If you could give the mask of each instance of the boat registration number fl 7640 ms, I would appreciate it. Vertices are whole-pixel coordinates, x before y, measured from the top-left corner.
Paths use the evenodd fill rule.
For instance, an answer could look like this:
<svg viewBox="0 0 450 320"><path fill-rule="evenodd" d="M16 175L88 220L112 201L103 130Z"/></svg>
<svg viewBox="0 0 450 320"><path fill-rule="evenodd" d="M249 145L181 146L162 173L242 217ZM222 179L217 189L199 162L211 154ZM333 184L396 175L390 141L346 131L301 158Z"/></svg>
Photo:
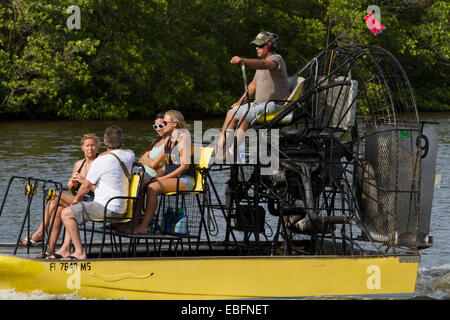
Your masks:
<svg viewBox="0 0 450 320"><path fill-rule="evenodd" d="M81 271L91 271L91 262L51 262L49 265L49 271L67 271L70 269L77 269Z"/></svg>

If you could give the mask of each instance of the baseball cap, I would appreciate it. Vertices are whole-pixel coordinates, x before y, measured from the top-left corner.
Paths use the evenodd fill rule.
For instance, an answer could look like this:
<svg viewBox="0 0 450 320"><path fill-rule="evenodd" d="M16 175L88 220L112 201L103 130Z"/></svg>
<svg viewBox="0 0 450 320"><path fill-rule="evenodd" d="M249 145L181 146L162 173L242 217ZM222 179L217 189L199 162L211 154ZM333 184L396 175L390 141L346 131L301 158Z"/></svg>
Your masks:
<svg viewBox="0 0 450 320"><path fill-rule="evenodd" d="M256 36L255 40L254 40L249 43L257 45L262 45L269 42L269 41L273 41L277 39L279 37L271 32L263 31Z"/></svg>

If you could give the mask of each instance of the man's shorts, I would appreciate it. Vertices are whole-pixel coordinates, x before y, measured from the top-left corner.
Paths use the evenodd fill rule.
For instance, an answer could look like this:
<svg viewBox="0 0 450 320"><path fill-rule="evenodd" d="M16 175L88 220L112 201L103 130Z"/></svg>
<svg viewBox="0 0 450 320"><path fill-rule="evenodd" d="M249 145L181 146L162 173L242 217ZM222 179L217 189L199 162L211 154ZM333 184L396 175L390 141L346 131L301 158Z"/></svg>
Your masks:
<svg viewBox="0 0 450 320"><path fill-rule="evenodd" d="M94 202L81 202L74 205L70 206L70 208L78 224L81 224L94 219L104 219L104 211L105 207L101 204L97 202L93 201ZM106 216L112 218L116 218L120 219L124 215L111 211L112 210L107 210Z"/></svg>
<svg viewBox="0 0 450 320"><path fill-rule="evenodd" d="M245 117L249 124L256 118L261 115L263 115L265 111L267 114L282 108L282 107L283 106L275 104L272 100L272 102L265 103L267 102L257 103L250 103L250 109ZM230 109L231 112L235 112L234 117L239 120L241 116L241 115L245 114L248 108L248 104L247 103L233 109ZM237 111L235 110L238 109Z"/></svg>

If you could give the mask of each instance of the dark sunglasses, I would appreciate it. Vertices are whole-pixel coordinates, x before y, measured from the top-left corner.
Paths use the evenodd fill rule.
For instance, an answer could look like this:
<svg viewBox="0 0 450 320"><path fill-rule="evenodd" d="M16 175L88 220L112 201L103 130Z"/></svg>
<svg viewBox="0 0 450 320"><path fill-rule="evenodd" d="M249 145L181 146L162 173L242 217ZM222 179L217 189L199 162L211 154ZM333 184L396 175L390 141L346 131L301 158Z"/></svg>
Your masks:
<svg viewBox="0 0 450 320"><path fill-rule="evenodd" d="M257 45L255 46L259 48L263 48L267 45L266 44L262 44L261 45Z"/></svg>
<svg viewBox="0 0 450 320"><path fill-rule="evenodd" d="M164 122L160 124L154 124L153 126L154 130L156 130L164 128L165 124Z"/></svg>

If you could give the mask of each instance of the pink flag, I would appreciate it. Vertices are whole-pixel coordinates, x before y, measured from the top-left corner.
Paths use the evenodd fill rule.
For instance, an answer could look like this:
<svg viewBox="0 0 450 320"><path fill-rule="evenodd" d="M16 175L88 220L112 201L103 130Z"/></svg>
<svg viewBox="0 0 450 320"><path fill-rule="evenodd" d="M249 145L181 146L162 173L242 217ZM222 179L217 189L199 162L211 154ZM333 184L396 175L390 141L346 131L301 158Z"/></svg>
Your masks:
<svg viewBox="0 0 450 320"><path fill-rule="evenodd" d="M364 17L367 26L374 35L376 35L382 32L385 28L385 26L384 26L378 21L376 19L372 14L371 12Z"/></svg>

